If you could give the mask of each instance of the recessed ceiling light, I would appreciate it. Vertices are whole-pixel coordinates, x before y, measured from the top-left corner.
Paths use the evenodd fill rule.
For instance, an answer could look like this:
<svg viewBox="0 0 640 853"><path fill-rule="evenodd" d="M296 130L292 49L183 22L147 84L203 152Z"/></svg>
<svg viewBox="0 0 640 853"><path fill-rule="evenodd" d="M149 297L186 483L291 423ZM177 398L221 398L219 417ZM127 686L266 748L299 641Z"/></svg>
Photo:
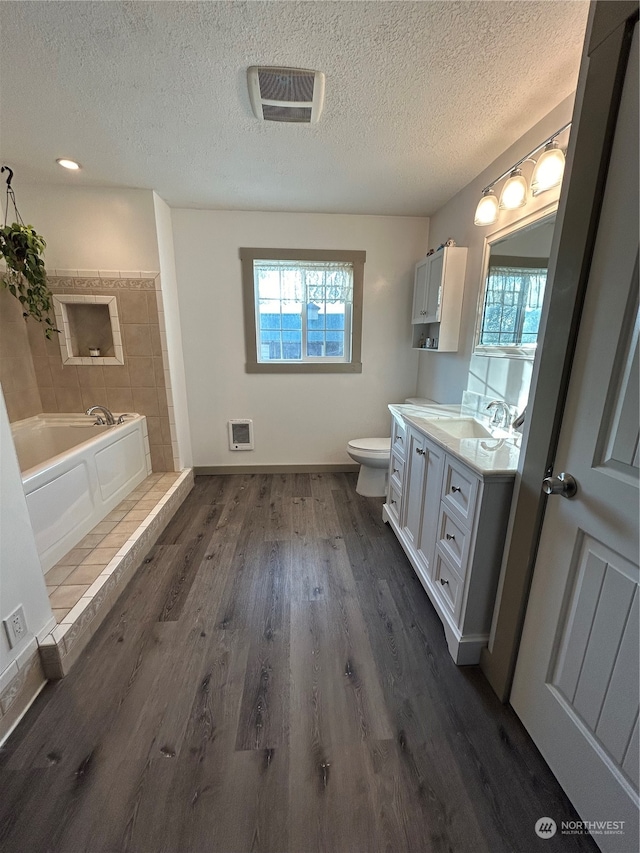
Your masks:
<svg viewBox="0 0 640 853"><path fill-rule="evenodd" d="M80 164L75 161L65 158L58 158L56 161L59 165L66 169L71 170L78 170L81 168Z"/></svg>

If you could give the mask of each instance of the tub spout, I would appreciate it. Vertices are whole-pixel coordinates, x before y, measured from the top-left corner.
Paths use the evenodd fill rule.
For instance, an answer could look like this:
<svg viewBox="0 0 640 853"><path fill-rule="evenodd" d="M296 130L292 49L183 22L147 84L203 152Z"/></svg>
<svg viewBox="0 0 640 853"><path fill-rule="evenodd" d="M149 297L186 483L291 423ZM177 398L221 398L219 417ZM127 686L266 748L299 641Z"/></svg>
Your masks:
<svg viewBox="0 0 640 853"><path fill-rule="evenodd" d="M97 405L93 406L86 410L86 414L90 416L94 415L97 412L101 412L104 417L104 419L108 425L114 425L116 422L114 417L110 410L103 406Z"/></svg>

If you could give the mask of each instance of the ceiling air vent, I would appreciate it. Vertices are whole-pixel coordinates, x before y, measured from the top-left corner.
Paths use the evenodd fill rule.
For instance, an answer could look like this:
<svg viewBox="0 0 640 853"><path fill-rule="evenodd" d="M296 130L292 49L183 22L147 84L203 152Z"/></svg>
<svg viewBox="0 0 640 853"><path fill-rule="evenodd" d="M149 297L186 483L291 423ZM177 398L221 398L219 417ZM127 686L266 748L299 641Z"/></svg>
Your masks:
<svg viewBox="0 0 640 853"><path fill-rule="evenodd" d="M252 66L248 70L248 86L253 112L260 120L302 123L317 123L322 111L324 98L324 73L317 71L293 68Z"/></svg>

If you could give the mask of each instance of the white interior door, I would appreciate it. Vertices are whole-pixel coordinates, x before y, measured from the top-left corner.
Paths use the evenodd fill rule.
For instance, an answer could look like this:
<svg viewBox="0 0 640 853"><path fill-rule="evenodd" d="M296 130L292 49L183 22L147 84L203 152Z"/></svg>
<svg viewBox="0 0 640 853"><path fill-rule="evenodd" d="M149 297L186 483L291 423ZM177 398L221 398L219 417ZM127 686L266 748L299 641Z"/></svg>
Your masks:
<svg viewBox="0 0 640 853"><path fill-rule="evenodd" d="M575 497L549 496L548 501L510 701L584 821L624 821L623 835L594 831L594 838L603 851L634 851L638 850L639 668L638 532L639 528L638 295L638 30L636 26L618 121L554 472L573 474L579 487ZM551 815L559 824L569 816Z"/></svg>

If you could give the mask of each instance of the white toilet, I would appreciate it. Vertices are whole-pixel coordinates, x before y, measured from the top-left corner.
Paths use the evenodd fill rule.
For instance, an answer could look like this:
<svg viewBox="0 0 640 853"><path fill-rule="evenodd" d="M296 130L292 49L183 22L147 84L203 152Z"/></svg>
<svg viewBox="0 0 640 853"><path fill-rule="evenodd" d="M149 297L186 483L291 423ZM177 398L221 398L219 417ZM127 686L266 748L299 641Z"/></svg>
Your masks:
<svg viewBox="0 0 640 853"><path fill-rule="evenodd" d="M356 487L356 491L360 494L367 497L380 497L385 496L386 492L390 455L391 438L361 438L348 441L347 452L351 458L361 466Z"/></svg>
<svg viewBox="0 0 640 853"><path fill-rule="evenodd" d="M382 497L386 496L391 447L391 437L383 438L360 438L349 441L347 447L347 452L351 458L361 466L355 492L367 497ZM434 401L421 398L408 398L404 403L419 405L423 405Z"/></svg>

